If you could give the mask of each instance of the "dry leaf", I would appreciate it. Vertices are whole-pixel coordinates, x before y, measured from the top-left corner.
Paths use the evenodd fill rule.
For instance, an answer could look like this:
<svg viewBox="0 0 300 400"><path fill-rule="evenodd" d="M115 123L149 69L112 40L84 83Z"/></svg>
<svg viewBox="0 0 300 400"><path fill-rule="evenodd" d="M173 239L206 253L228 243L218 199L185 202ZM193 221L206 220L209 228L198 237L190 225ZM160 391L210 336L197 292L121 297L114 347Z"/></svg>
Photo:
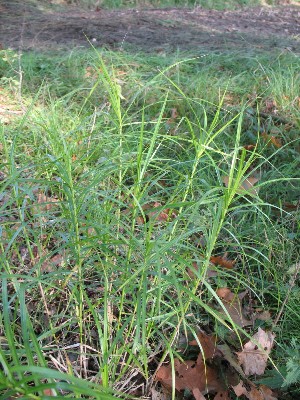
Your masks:
<svg viewBox="0 0 300 400"><path fill-rule="evenodd" d="M248 392L244 385L242 381L240 381L238 385L232 387L237 397L241 397L240 396L248 394Z"/></svg>
<svg viewBox="0 0 300 400"><path fill-rule="evenodd" d="M258 319L263 321L267 321L271 320L271 315L269 311L267 310L265 311L258 312L254 315L254 319L256 320ZM258 311L257 309L256 311Z"/></svg>
<svg viewBox="0 0 300 400"><path fill-rule="evenodd" d="M199 346L199 341L201 346L200 351L205 360L210 359L216 356L216 355L220 355L220 351L218 351L216 343L216 336L214 335L210 336L205 334L205 333L200 331L197 335L198 341L195 339L188 343L194 346Z"/></svg>
<svg viewBox="0 0 300 400"><path fill-rule="evenodd" d="M154 209L161 207L162 207L162 204L158 202L153 202L155 203L149 203L145 204L142 208L144 211L148 210L152 210L145 214L149 217L148 218L153 220L157 222L166 222L172 220L177 217L177 214L169 208L166 208L159 212L157 211L151 211Z"/></svg>
<svg viewBox="0 0 300 400"><path fill-rule="evenodd" d="M265 105L264 112L267 113L276 113L277 111L277 105L275 100L270 98L265 100Z"/></svg>
<svg viewBox="0 0 300 400"><path fill-rule="evenodd" d="M261 135L261 136L268 145L273 144L275 147L280 148L283 146L281 138L279 138L273 135L268 135L267 133L263 132Z"/></svg>
<svg viewBox="0 0 300 400"><path fill-rule="evenodd" d="M259 188L253 186L260 180L257 177L253 176L248 176L247 178L242 181L241 182L236 192L237 194L244 195L248 194L256 196L258 193ZM229 183L229 176L223 176L222 180L226 187L228 187Z"/></svg>
<svg viewBox="0 0 300 400"><path fill-rule="evenodd" d="M187 268L187 273L189 276L189 277L193 279L198 276L199 266L197 262L193 262L192 264L192 268ZM211 263L211 267L206 269L206 277L208 278L218 276L218 272L212 264Z"/></svg>
<svg viewBox="0 0 300 400"><path fill-rule="evenodd" d="M258 332L253 336L251 341L247 342L244 346L243 351L237 353L240 365L242 365L244 371L247 376L256 374L257 375L261 375L264 373L269 355L274 342L275 335L270 332L266 332L262 329L258 327Z"/></svg>
<svg viewBox="0 0 300 400"><path fill-rule="evenodd" d="M247 390L242 381L237 385L232 387L237 397L239 397L243 395L250 400L277 400L277 398L273 396L273 391L265 385L260 385L257 389L252 383L248 382L247 382L249 387L250 385L250 390Z"/></svg>
<svg viewBox="0 0 300 400"><path fill-rule="evenodd" d="M225 255L223 256L212 256L211 255L210 260L214 265L218 265L227 269L231 269L234 267L235 261L236 260L229 260Z"/></svg>
<svg viewBox="0 0 300 400"><path fill-rule="evenodd" d="M230 400L231 398L229 392L230 391L221 391L219 392L215 395L214 400Z"/></svg>
<svg viewBox="0 0 300 400"><path fill-rule="evenodd" d="M224 306L231 318L233 322L241 327L252 325L252 321L248 320L243 316L241 300L242 300L246 293L247 292L243 292L237 295L231 292L230 288L219 288L216 292L222 302ZM225 310L221 310L221 314L222 313L228 318L224 311Z"/></svg>
<svg viewBox="0 0 300 400"><path fill-rule="evenodd" d="M264 385L260 385L259 389L261 389L259 390L263 393L264 397L264 400L277 400L277 399L274 395L273 391L268 387Z"/></svg>
<svg viewBox="0 0 300 400"><path fill-rule="evenodd" d="M232 351L229 346L225 343L221 345L218 345L218 350L221 351L223 357L234 369L234 370L238 372L238 373L241 377L245 377L245 375L241 367L238 363L237 357L236 356Z"/></svg>
<svg viewBox="0 0 300 400"><path fill-rule="evenodd" d="M252 145L247 145L243 146L245 150L251 151L255 149L256 146L251 144Z"/></svg>
<svg viewBox="0 0 300 400"><path fill-rule="evenodd" d="M175 383L175 387L177 391L181 391L187 389L196 394L200 400L199 393L204 394L211 392L217 392L225 389L218 378L218 374L216 370L212 368L204 362L201 353L200 353L196 361L189 360L181 363L178 359L174 359L175 375L176 378ZM156 380L160 382L165 387L168 389L172 389L172 368L170 364L166 366L161 366L157 372L156 376Z"/></svg>
<svg viewBox="0 0 300 400"><path fill-rule="evenodd" d="M44 272L52 272L56 270L63 262L66 256L65 254L55 254L50 260L46 260L42 263L41 267L41 271Z"/></svg>
<svg viewBox="0 0 300 400"><path fill-rule="evenodd" d="M163 393L158 391L153 387L151 389L151 400L166 400L170 397L168 396Z"/></svg>

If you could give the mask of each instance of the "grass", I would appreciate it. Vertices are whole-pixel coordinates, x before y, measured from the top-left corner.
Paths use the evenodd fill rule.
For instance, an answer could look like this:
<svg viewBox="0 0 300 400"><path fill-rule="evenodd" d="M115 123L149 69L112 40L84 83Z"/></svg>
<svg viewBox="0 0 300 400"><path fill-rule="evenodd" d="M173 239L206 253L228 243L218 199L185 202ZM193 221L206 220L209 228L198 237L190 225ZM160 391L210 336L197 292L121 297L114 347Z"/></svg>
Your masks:
<svg viewBox="0 0 300 400"><path fill-rule="evenodd" d="M276 332L277 348L272 356L276 366L286 368L290 340L299 341L299 287L298 283L299 243L299 58L291 54L280 55L270 60L267 54L255 59L242 54L230 55L213 54L199 58L182 60L181 54L162 56L77 50L67 54L44 54L26 53L19 59L13 53L2 51L1 74L2 90L8 102L15 95L19 100L20 114L1 125L1 183L0 196L1 230L1 274L2 280L0 326L0 388L2 399L17 395L29 399L59 397L106 399L131 395L138 397L149 394L156 369L162 362L174 359L180 352L180 341L201 329L217 333L224 341L232 330L238 333L233 345L237 351L241 340L251 333L242 330L233 322L231 316L219 312L224 307L216 294L217 288L226 287L237 293L246 288L251 295L252 308L270 311L272 318L261 325ZM236 259L235 269L226 270L219 265L217 277L209 277L211 255L225 255L231 260ZM257 189L241 190L242 181L257 176ZM299 392L299 386L292 381L291 396ZM197 270L188 274L193 262L197 262Z"/></svg>
<svg viewBox="0 0 300 400"><path fill-rule="evenodd" d="M267 4L269 5L286 4L280 0L270 0L266 1L256 0L230 0L225 2L222 0L163 0L102 0L100 3L100 7L111 8L123 8L146 7L195 7L199 6L204 8L221 10L228 9L233 9L241 7L258 6ZM72 0L68 3L89 7L99 6L99 1L93 0Z"/></svg>

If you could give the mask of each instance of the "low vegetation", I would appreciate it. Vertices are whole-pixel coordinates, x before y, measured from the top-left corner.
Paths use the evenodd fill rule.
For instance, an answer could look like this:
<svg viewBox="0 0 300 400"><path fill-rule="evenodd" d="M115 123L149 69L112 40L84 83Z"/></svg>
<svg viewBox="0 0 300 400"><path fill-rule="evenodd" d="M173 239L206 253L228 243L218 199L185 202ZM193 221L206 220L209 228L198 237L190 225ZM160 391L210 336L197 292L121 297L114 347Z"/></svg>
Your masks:
<svg viewBox="0 0 300 400"><path fill-rule="evenodd" d="M188 54L145 54L97 50L92 48L64 53L16 53L7 49L0 52L0 129L1 179L0 194L1 236L0 391L3 399L74 398L107 399L132 396L159 399L178 398L204 398L295 399L299 394L300 327L299 248L300 77L298 56L292 53L249 57L245 54L211 54L190 58ZM259 366L244 353L255 351ZM200 382L190 373L193 369L206 378Z"/></svg>

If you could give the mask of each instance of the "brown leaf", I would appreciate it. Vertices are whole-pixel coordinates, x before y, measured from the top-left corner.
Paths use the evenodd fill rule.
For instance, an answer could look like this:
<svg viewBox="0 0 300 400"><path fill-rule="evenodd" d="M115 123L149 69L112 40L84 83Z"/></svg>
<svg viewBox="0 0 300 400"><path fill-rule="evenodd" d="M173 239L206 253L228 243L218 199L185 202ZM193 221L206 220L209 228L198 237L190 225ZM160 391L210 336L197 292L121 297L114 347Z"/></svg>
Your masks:
<svg viewBox="0 0 300 400"><path fill-rule="evenodd" d="M253 176L248 176L247 178L242 181L236 191L237 194L244 195L248 194L256 196L258 193L259 188L253 186L260 180L257 177ZM229 183L229 176L223 176L222 180L226 187L228 187Z"/></svg>
<svg viewBox="0 0 300 400"><path fill-rule="evenodd" d="M199 392L202 394L224 390L223 386L218 378L218 374L216 370L212 368L204 362L200 353L196 361L192 361L190 360L183 362L177 359L174 360L175 374L176 379L175 382L175 387L177 391L181 391L187 389L198 394ZM172 369L171 365L160 367L156 375L156 380L160 381L162 385L169 389L172 389Z"/></svg>
<svg viewBox="0 0 300 400"><path fill-rule="evenodd" d="M248 392L242 381L240 381L238 385L232 387L237 397L241 397L240 396L248 394Z"/></svg>
<svg viewBox="0 0 300 400"><path fill-rule="evenodd" d="M220 391L215 395L214 400L230 400L231 398L229 392L229 391L225 390L227 391Z"/></svg>
<svg viewBox="0 0 300 400"><path fill-rule="evenodd" d="M277 105L275 100L270 98L265 100L265 105L264 112L267 113L276 113L277 111Z"/></svg>
<svg viewBox="0 0 300 400"><path fill-rule="evenodd" d="M63 262L65 258L65 254L55 254L50 260L46 260L42 263L41 267L41 271L44 272L52 272L56 270Z"/></svg>
<svg viewBox="0 0 300 400"><path fill-rule="evenodd" d="M236 356L232 351L230 347L225 343L221 345L218 345L218 350L221 351L223 357L231 366L234 370L238 372L238 373L241 377L245 377L245 375L241 367L238 363L237 357Z"/></svg>
<svg viewBox="0 0 300 400"><path fill-rule="evenodd" d="M233 322L241 327L252 325L252 321L248 320L243 316L241 300L245 296L246 292L243 292L237 295L231 292L230 288L219 288L216 292L222 302L224 306L231 318ZM224 316L228 318L223 309L221 311L224 315Z"/></svg>
<svg viewBox="0 0 300 400"><path fill-rule="evenodd" d="M164 394L164 393L161 392L156 390L153 386L151 389L151 400L168 400L169 396Z"/></svg>
<svg viewBox="0 0 300 400"><path fill-rule="evenodd" d="M264 396L264 400L277 400L277 397L273 396L274 394L272 390L268 387L264 385L260 385L260 387L259 387L261 392L262 392Z"/></svg>
<svg viewBox="0 0 300 400"><path fill-rule="evenodd" d="M206 400L205 396L202 394L198 388L196 388L192 390L193 395L195 399L196 400Z"/></svg>
<svg viewBox="0 0 300 400"><path fill-rule="evenodd" d="M256 146L251 144L252 145L247 145L243 146L245 150L251 151L255 149Z"/></svg>
<svg viewBox="0 0 300 400"><path fill-rule="evenodd" d="M260 385L258 388L254 385L252 383L248 382L248 386L250 386L250 390L247 390L242 381L237 385L232 387L237 397L239 397L243 395L250 400L277 400L277 398L273 396L273 393L271 389L264 385Z"/></svg>
<svg viewBox="0 0 300 400"><path fill-rule="evenodd" d="M152 210L158 208L162 207L162 204L158 202L153 202L155 203L149 203L145 204L142 208L144 211L149 210L151 210L146 214L148 218L153 220L157 222L166 222L172 220L177 216L176 212L172 211L170 208L166 208L160 211L160 212L156 210Z"/></svg>
<svg viewBox="0 0 300 400"><path fill-rule="evenodd" d="M266 332L262 329L258 327L258 332L253 336L251 341L250 341L245 344L242 352L238 352L237 354L240 365L242 365L244 371L247 376L256 374L257 375L262 375L265 370L268 358L272 348L275 335L270 332Z"/></svg>
<svg viewBox="0 0 300 400"><path fill-rule="evenodd" d="M197 277L199 270L199 265L197 262L193 262L191 268L187 268L187 274L188 274L190 278L195 279L193 278ZM206 271L206 277L208 278L218 276L218 272L213 263L211 261Z"/></svg>
<svg viewBox="0 0 300 400"><path fill-rule="evenodd" d="M264 321L268 321L271 320L271 315L269 311L268 310L264 310L266 311L257 312L254 317L255 321L257 319Z"/></svg>
<svg viewBox="0 0 300 400"><path fill-rule="evenodd" d="M275 147L280 148L283 146L281 138L279 138L273 135L268 135L267 133L263 132L261 135L261 136L265 142L269 145L273 144Z"/></svg>
<svg viewBox="0 0 300 400"><path fill-rule="evenodd" d="M44 222L47 221L47 215L49 212L58 211L59 209L59 203L60 203L57 197L52 197L45 194L41 192L37 192L36 197L36 203L32 205L31 211L34 216L39 215Z"/></svg>
<svg viewBox="0 0 300 400"><path fill-rule="evenodd" d="M199 341L201 346L200 351L201 355L204 356L205 360L213 358L215 356L220 353L217 348L216 341L216 336L214 335L210 336L205 334L205 333L200 331L197 335L198 341L195 339L188 343L194 346L199 346L198 340Z"/></svg>
<svg viewBox="0 0 300 400"><path fill-rule="evenodd" d="M231 269L234 267L235 261L236 260L229 260L225 255L223 256L212 256L211 255L210 260L214 265L218 265L227 269Z"/></svg>

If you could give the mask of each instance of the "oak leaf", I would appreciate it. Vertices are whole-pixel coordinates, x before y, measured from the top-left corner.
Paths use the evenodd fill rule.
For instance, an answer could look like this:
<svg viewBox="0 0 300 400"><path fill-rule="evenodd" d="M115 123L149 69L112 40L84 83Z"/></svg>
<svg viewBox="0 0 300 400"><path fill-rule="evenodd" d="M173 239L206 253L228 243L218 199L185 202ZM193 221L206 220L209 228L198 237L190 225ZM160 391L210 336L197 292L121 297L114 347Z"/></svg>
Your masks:
<svg viewBox="0 0 300 400"><path fill-rule="evenodd" d="M187 389L191 391L198 400L202 400L201 395L211 392L217 392L225 389L224 388L218 377L217 371L206 364L202 357L201 353L199 353L197 360L193 361L190 360L182 362L178 359L174 359L175 379L175 389L180 392ZM167 389L171 390L173 381L172 376L172 368L170 364L166 366L161 366L158 370L156 376L156 380L160 382Z"/></svg>
<svg viewBox="0 0 300 400"><path fill-rule="evenodd" d="M244 345L243 351L237 353L238 358L239 362L243 369L246 376L253 375L261 375L264 373L267 363L268 358L272 348L275 336L272 332L266 332L262 329L258 327L258 332L253 336L251 340Z"/></svg>
<svg viewBox="0 0 300 400"><path fill-rule="evenodd" d="M227 391L220 391L215 395L214 400L230 400L231 398L229 392L229 391L225 390Z"/></svg>
<svg viewBox="0 0 300 400"><path fill-rule="evenodd" d="M242 309L241 299L242 300L246 293L247 292L243 292L237 295L231 292L230 288L219 288L216 292L226 310L235 324L241 327L252 325L252 321L251 321L244 317ZM225 318L228 317L224 310L220 310L222 314L225 314Z"/></svg>
<svg viewBox="0 0 300 400"><path fill-rule="evenodd" d="M216 336L214 335L210 336L205 334L205 333L200 331L197 335L198 340L195 339L188 343L193 346L200 346L201 355L203 356L205 360L210 359L216 356L216 355L220 355L221 353L217 348L216 340Z"/></svg>
<svg viewBox="0 0 300 400"><path fill-rule="evenodd" d="M265 385L261 385L257 388L253 384L248 382L249 389L246 388L242 381L237 385L232 387L237 397L244 395L247 399L252 400L277 400L277 398L273 396L273 391Z"/></svg>

